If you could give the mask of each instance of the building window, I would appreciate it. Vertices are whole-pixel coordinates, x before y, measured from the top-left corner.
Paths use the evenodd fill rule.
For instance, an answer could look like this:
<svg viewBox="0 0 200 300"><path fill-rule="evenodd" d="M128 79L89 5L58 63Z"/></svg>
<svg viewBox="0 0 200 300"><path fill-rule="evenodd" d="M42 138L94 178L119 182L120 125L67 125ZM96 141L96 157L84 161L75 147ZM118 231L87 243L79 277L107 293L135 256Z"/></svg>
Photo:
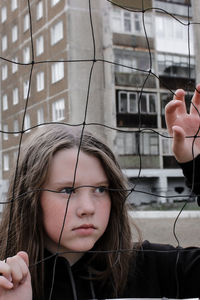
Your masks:
<svg viewBox="0 0 200 300"><path fill-rule="evenodd" d="M17 72L18 70L18 66L17 61L18 63L18 59L16 56L13 60L13 62L17 62L16 63L12 63L12 72L13 74Z"/></svg>
<svg viewBox="0 0 200 300"><path fill-rule="evenodd" d="M1 22L4 23L7 19L7 8L5 5L3 8L2 6L1 13Z"/></svg>
<svg viewBox="0 0 200 300"><path fill-rule="evenodd" d="M43 108L41 108L37 110L37 123L38 125L44 123L44 112Z"/></svg>
<svg viewBox="0 0 200 300"><path fill-rule="evenodd" d="M142 19L142 14L137 12L130 12L122 9L118 7L113 7L112 16L112 28L113 32L116 32L129 34L140 35L144 35L144 31ZM151 14L146 12L145 15L145 28L149 37L153 37L152 24L152 19Z"/></svg>
<svg viewBox="0 0 200 300"><path fill-rule="evenodd" d="M60 0L51 0L51 6L55 6L59 1L60 3Z"/></svg>
<svg viewBox="0 0 200 300"><path fill-rule="evenodd" d="M116 63L115 68L115 72L125 73L129 73L138 72L138 68L140 70L144 70L149 71L150 67L153 72L154 68L155 62L155 58L153 54L152 55L152 66L150 66L149 55L147 52L137 51L123 50L119 49L115 49L114 51L115 61Z"/></svg>
<svg viewBox="0 0 200 300"><path fill-rule="evenodd" d="M30 63L30 49L28 46L24 48L23 53L23 57L24 63Z"/></svg>
<svg viewBox="0 0 200 300"><path fill-rule="evenodd" d="M41 1L39 1L36 6L36 19L38 20L42 18L43 16L43 2Z"/></svg>
<svg viewBox="0 0 200 300"><path fill-rule="evenodd" d="M12 41L13 43L17 41L18 37L18 29L17 25L14 25L12 29Z"/></svg>
<svg viewBox="0 0 200 300"><path fill-rule="evenodd" d="M145 93L143 94L142 94L139 100L140 102L140 112L142 113L155 114L156 112L156 96L155 94L151 94Z"/></svg>
<svg viewBox="0 0 200 300"><path fill-rule="evenodd" d="M8 126L9 125L5 124L3 126L3 132L4 130L3 136L3 140L6 141L8 140Z"/></svg>
<svg viewBox="0 0 200 300"><path fill-rule="evenodd" d="M159 139L157 134L153 133L140 133L142 134L136 133L118 133L117 138L117 143L118 151L120 155L138 155L138 149L141 155L158 155L159 153Z"/></svg>
<svg viewBox="0 0 200 300"><path fill-rule="evenodd" d="M54 122L56 121L60 121L64 119L65 117L65 103L64 99L61 99L57 101L52 104L52 118Z"/></svg>
<svg viewBox="0 0 200 300"><path fill-rule="evenodd" d="M6 49L7 51L7 36L6 35L2 37L2 51L3 53Z"/></svg>
<svg viewBox="0 0 200 300"><path fill-rule="evenodd" d="M8 171L9 169L9 155L8 154L4 154L3 157L3 169L4 171Z"/></svg>
<svg viewBox="0 0 200 300"><path fill-rule="evenodd" d="M55 25L51 27L51 45L53 45L60 41L62 38L63 40L63 23L64 22L60 21L59 22L55 24Z"/></svg>
<svg viewBox="0 0 200 300"><path fill-rule="evenodd" d="M44 88L44 72L39 72L36 77L37 85L37 91L39 92L43 90Z"/></svg>
<svg viewBox="0 0 200 300"><path fill-rule="evenodd" d="M189 70L190 72L190 76L191 78L195 78L195 61L194 57L190 56L190 61L187 56L182 55L175 55L167 53L159 53L158 56L158 65L159 75L169 76L172 77L179 77L188 78L189 74Z"/></svg>
<svg viewBox="0 0 200 300"><path fill-rule="evenodd" d="M17 0L11 0L11 10L13 11L17 9L18 5Z"/></svg>
<svg viewBox="0 0 200 300"><path fill-rule="evenodd" d="M54 83L64 78L64 63L62 62L58 62L53 64L52 63L51 71L52 79L52 83Z"/></svg>
<svg viewBox="0 0 200 300"><path fill-rule="evenodd" d="M19 100L19 96L18 89L17 87L13 89L13 105L14 105L18 104Z"/></svg>
<svg viewBox="0 0 200 300"><path fill-rule="evenodd" d="M2 80L6 80L8 76L8 68L7 64L3 66L2 67Z"/></svg>
<svg viewBox="0 0 200 300"><path fill-rule="evenodd" d="M26 32L30 27L30 20L28 12L24 17L24 32Z"/></svg>
<svg viewBox="0 0 200 300"><path fill-rule="evenodd" d="M14 120L13 125L13 129L15 133L14 136L18 136L19 134L19 124L18 120Z"/></svg>
<svg viewBox="0 0 200 300"><path fill-rule="evenodd" d="M28 95L29 87L29 80L25 80L27 81L24 81L23 86L23 95L24 99L27 99ZM30 97L30 94L29 95Z"/></svg>
<svg viewBox="0 0 200 300"><path fill-rule="evenodd" d="M8 110L8 99L7 94L4 94L2 98L3 100L3 108L4 112L6 110Z"/></svg>
<svg viewBox="0 0 200 300"><path fill-rule="evenodd" d="M28 132L31 126L30 115L28 113L25 115L24 124L24 129L27 133Z"/></svg>
<svg viewBox="0 0 200 300"><path fill-rule="evenodd" d="M140 113L145 114L156 114L157 109L156 108L156 94L150 93L144 93L140 96L138 93L134 92L119 91L118 104L118 112L121 113L131 113L135 114L138 113L138 105L140 102Z"/></svg>
<svg viewBox="0 0 200 300"><path fill-rule="evenodd" d="M37 38L36 41L36 54L37 56L41 55L44 51L44 38L45 37L41 36Z"/></svg>
<svg viewBox="0 0 200 300"><path fill-rule="evenodd" d="M118 108L119 113L137 113L138 109L137 108L137 95L136 93L126 92L119 92L119 110Z"/></svg>

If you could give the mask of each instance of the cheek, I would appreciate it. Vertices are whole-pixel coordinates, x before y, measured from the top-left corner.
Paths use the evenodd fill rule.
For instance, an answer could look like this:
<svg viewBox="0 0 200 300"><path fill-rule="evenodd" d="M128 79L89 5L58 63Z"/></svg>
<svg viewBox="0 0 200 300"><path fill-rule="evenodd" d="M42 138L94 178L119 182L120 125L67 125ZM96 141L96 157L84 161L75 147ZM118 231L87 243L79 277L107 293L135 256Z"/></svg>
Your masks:
<svg viewBox="0 0 200 300"><path fill-rule="evenodd" d="M105 224L104 228L105 230L107 226L109 221L111 209L111 201L109 198L107 202L106 200L101 207L98 208L99 216L101 220L102 224Z"/></svg>
<svg viewBox="0 0 200 300"><path fill-rule="evenodd" d="M51 201L51 199L47 199L43 198L42 200L41 198L41 204L43 216L43 223L46 234L55 241L58 241L63 225L64 217L66 208L66 204L64 203L60 203L57 201ZM69 217L68 213L66 219L65 224L65 228L67 225L67 221Z"/></svg>

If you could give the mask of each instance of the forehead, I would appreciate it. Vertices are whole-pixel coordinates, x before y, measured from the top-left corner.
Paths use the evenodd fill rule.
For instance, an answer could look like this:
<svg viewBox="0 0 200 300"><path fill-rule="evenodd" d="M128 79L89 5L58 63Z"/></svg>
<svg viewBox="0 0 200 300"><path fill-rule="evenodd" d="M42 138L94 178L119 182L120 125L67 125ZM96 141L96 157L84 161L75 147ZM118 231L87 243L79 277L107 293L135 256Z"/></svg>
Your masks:
<svg viewBox="0 0 200 300"><path fill-rule="evenodd" d="M78 153L78 148L73 148L69 149L63 149L59 151L54 155L49 167L48 176L48 181L51 182L59 181L60 180L68 182L73 182L75 171L76 173L76 182L83 184L91 184L96 182L105 181L107 180L107 176L99 159L93 155L91 155L81 151Z"/></svg>

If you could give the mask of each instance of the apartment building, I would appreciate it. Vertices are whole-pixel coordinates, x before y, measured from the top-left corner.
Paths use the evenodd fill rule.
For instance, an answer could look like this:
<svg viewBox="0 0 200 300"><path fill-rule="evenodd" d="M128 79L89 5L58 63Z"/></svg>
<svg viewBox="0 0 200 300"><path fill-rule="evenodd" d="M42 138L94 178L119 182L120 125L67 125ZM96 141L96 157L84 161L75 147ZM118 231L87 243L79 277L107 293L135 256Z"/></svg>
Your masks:
<svg viewBox="0 0 200 300"><path fill-rule="evenodd" d="M102 16L103 7L101 2L92 2L92 10L95 21L95 46L92 37L88 1L42 0L32 0L29 7L27 0L2 0L0 4L1 42L1 58L0 62L1 74L1 121L3 133L2 138L2 164L3 194L7 187L6 183L15 168L21 136L20 132L24 131L22 142L33 130L32 128L46 122L63 122L76 125L86 122L100 123L104 120L109 118L107 124L113 125L114 115L112 106L105 103L106 93L110 96L114 91L112 81L107 75L106 84L102 62L96 63L94 67L92 66L94 58L94 46L98 57L109 59L109 47L103 47L104 40L103 35L104 26ZM93 131L98 132L100 126L93 126ZM111 134L102 134L111 141ZM107 66L107 72L111 75L111 66ZM89 77L92 71L92 80L90 89ZM86 102L89 102L86 114ZM110 19L105 16L103 20Z"/></svg>
<svg viewBox="0 0 200 300"><path fill-rule="evenodd" d="M138 191L131 194L130 201L135 204L158 201L165 202L167 196L169 201L175 200L179 194L179 201L184 199L184 194L189 194L184 182L181 172L171 152L171 139L167 138L166 127L164 115L164 108L168 101L173 98L173 93L178 88L187 89L188 105L195 86L195 65L193 33L193 28L186 26L192 19L191 4L187 1L158 1L127 1L128 11L117 6L113 6L112 16L113 48L116 63L115 70L116 112L117 127L127 132L118 132L116 141L119 158L122 167L129 178L132 185ZM141 191L148 193L145 196Z"/></svg>
<svg viewBox="0 0 200 300"><path fill-rule="evenodd" d="M0 4L1 40L1 58L0 62L1 74L1 110L2 138L2 180L6 183L15 166L21 134L17 131L28 130L22 137L26 138L33 129L28 129L46 122L63 122L76 125L86 122L89 130L101 135L114 150L125 173L130 178L130 184L138 190L147 192L147 195L135 191L130 197L130 201L136 204L153 201L166 201L166 196L175 196L181 194L188 194L181 172L172 156L170 145L171 140L163 137L166 133L166 126L164 118L164 107L178 87L187 88L189 97L195 83L195 60L192 33L190 37L190 60L188 60L188 27L181 24L177 19L186 22L192 17L191 8L186 0L169 1L147 0L143 1L113 0L114 6L110 1L66 0L30 0L30 14L27 0L2 0ZM131 9L125 10L119 6L124 5ZM2 192L6 191L6 185L3 184ZM92 17L88 11L91 4ZM116 127L119 131L108 129ZM27 110L24 116L24 111L27 103ZM22 129L22 119L25 123Z"/></svg>

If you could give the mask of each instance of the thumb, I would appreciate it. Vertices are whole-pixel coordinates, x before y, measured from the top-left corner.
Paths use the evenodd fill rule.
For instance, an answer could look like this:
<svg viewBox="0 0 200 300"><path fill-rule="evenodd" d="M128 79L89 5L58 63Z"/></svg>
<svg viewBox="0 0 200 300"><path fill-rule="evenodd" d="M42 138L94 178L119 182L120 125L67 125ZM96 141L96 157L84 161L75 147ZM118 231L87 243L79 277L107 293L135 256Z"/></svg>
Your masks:
<svg viewBox="0 0 200 300"><path fill-rule="evenodd" d="M173 135L174 143L178 143L177 146L179 146L179 143L184 143L185 133L183 129L181 127L177 126L174 126L173 125L172 130Z"/></svg>
<svg viewBox="0 0 200 300"><path fill-rule="evenodd" d="M178 126L174 126L172 127L173 139L173 151L176 158L180 163L183 159L184 161L184 157L183 157L185 153L184 152L185 134L184 130L180 127Z"/></svg>
<svg viewBox="0 0 200 300"><path fill-rule="evenodd" d="M21 257L23 259L27 266L29 266L29 258L27 253L23 251L21 251L16 254Z"/></svg>
<svg viewBox="0 0 200 300"><path fill-rule="evenodd" d="M187 148L186 150L185 139L185 133L183 129L181 127L177 126L173 126L172 128L173 138L173 151L177 161L181 163L191 160L191 156L190 151L188 154Z"/></svg>

